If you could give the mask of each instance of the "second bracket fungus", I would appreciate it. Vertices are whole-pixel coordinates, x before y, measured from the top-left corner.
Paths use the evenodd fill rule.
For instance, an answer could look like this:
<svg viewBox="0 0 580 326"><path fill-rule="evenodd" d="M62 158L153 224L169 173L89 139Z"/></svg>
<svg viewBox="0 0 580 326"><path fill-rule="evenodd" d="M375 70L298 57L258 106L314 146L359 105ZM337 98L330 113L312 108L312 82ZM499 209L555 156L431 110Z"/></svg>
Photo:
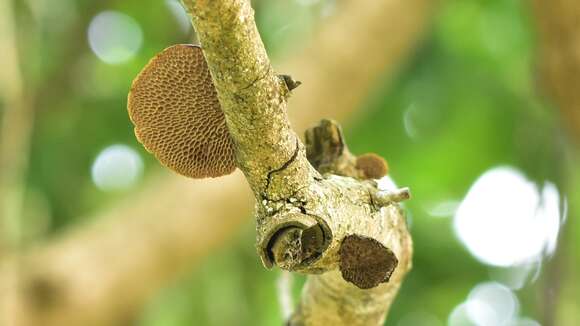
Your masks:
<svg viewBox="0 0 580 326"><path fill-rule="evenodd" d="M128 109L130 117L135 126L135 133L139 141L163 164L180 174L194 178L217 177L232 173L236 169L234 148L208 67L200 46L182 44L169 47L153 58L134 80L128 98Z"/></svg>
<svg viewBox="0 0 580 326"><path fill-rule="evenodd" d="M340 268L342 275L345 280L354 284L361 289L367 289L375 287L381 283L388 282L392 274L398 263L398 260L393 252L378 241L374 239L358 235L348 235L342 241L339 252L340 258Z"/></svg>

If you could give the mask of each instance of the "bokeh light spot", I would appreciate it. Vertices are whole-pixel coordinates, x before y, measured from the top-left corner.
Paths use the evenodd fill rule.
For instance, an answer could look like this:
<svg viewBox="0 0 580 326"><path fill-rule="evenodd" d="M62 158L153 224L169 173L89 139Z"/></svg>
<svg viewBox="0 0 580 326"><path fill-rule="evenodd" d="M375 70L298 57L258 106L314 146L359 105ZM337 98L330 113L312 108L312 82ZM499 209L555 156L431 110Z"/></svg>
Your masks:
<svg viewBox="0 0 580 326"><path fill-rule="evenodd" d="M172 14L176 20L180 28L183 33L189 33L192 29L189 17L183 6L180 1L176 0L166 0L166 4L169 10Z"/></svg>
<svg viewBox="0 0 580 326"><path fill-rule="evenodd" d="M459 238L473 255L482 262L495 266L511 266L540 259L543 253L549 254L554 251L560 225L560 196L555 186L547 181L541 191L518 170L508 167L497 167L486 172L475 181L457 210L454 219L454 229Z"/></svg>
<svg viewBox="0 0 580 326"><path fill-rule="evenodd" d="M376 181L377 182L377 186L379 190L387 190L394 191L398 189L398 188L394 180L388 175L387 175Z"/></svg>
<svg viewBox="0 0 580 326"><path fill-rule="evenodd" d="M403 123L405 130L407 134L411 139L415 139L419 138L419 134L418 129L416 126L415 120L415 116L417 115L418 110L417 110L415 105L411 104L406 110L403 115Z"/></svg>
<svg viewBox="0 0 580 326"><path fill-rule="evenodd" d="M478 326L473 322L472 322L468 315L467 311L467 307L465 303L463 303L455 307L451 313L448 318L447 325L450 326Z"/></svg>
<svg viewBox="0 0 580 326"><path fill-rule="evenodd" d="M125 145L116 144L108 147L99 153L92 166L91 171L92 179L95 185L100 189L104 191L122 190L130 187L136 183L142 174L143 164L141 157L134 149Z"/></svg>
<svg viewBox="0 0 580 326"><path fill-rule="evenodd" d="M109 64L119 64L127 61L134 57L141 47L143 38L141 28L137 22L131 17L119 12L113 11L104 11L95 16L90 23L88 30L88 36L89 44L92 50L99 59Z"/></svg>
<svg viewBox="0 0 580 326"><path fill-rule="evenodd" d="M488 282L476 286L470 293L466 302L466 309L469 319L477 325L486 326L504 325L517 316L519 308L519 303L517 298L510 289L496 282Z"/></svg>
<svg viewBox="0 0 580 326"><path fill-rule="evenodd" d="M535 320L528 318L521 318L516 320L515 320L508 324L506 325L509 326L541 326L541 324Z"/></svg>
<svg viewBox="0 0 580 326"><path fill-rule="evenodd" d="M432 205L429 205L426 210L429 215L433 217L440 218L445 218L452 217L455 213L460 203L459 201L455 200L442 200L444 201L437 202Z"/></svg>
<svg viewBox="0 0 580 326"><path fill-rule="evenodd" d="M490 278L508 287L513 290L521 289L527 282L532 281L537 278L541 267L541 261L537 261L508 267L491 267L489 272Z"/></svg>

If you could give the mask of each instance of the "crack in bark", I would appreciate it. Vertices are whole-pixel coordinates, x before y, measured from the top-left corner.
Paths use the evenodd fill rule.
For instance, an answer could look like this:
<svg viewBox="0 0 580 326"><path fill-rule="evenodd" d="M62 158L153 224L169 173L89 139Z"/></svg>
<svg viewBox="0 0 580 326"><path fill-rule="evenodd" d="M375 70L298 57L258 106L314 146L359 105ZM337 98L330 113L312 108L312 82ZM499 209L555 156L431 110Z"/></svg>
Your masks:
<svg viewBox="0 0 580 326"><path fill-rule="evenodd" d="M246 86L243 87L239 89L239 91L243 91L253 86L259 81L267 77L271 71L271 66L268 66L266 72L260 75Z"/></svg>
<svg viewBox="0 0 580 326"><path fill-rule="evenodd" d="M263 198L264 196L267 200L268 198L268 191L271 181L273 175L282 171L289 167L291 163L293 163L296 159L298 155L300 147L298 138L296 138L295 148L294 152L288 161L287 161L280 167L276 169L272 170L267 173L266 180L266 184L264 189L264 193Z"/></svg>
<svg viewBox="0 0 580 326"><path fill-rule="evenodd" d="M369 196L370 207L374 209L375 212L379 210L381 209L379 208L377 208L377 206L375 202L372 194L370 190L367 190L367 192Z"/></svg>

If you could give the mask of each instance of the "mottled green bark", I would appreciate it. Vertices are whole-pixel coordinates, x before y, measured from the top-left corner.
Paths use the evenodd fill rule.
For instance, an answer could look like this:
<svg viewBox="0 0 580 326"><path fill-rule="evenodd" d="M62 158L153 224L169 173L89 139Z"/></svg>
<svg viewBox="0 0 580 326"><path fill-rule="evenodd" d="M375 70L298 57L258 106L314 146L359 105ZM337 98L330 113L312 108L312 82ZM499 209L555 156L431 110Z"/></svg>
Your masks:
<svg viewBox="0 0 580 326"><path fill-rule="evenodd" d="M287 100L289 91L284 80L274 72L254 22L254 12L248 1L240 0L225 1L205 0L200 1L184 0L183 2L190 14L210 69L222 108L225 112L228 128L237 147L237 163L245 174L256 196L277 197L279 192L290 193L310 178L313 171L308 164L297 137L290 127L286 112ZM280 184L270 180L276 172L293 160L292 165L285 168L292 170L294 176L290 179L280 180Z"/></svg>

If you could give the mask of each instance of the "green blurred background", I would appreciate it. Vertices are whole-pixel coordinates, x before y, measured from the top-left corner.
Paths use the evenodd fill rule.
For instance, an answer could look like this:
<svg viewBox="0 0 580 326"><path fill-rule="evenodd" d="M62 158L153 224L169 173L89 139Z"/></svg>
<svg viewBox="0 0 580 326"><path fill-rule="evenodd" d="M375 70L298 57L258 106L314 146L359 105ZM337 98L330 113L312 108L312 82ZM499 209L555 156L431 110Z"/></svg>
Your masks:
<svg viewBox="0 0 580 326"><path fill-rule="evenodd" d="M422 41L394 77L389 74L370 91L355 120L344 128L353 153L375 152L388 159L392 178L401 186L411 186L414 198L405 204L415 245L414 264L387 319L387 325L550 325L554 314L580 314L580 309L573 297L559 298L559 289L575 278L561 276L558 262L576 262L577 252L558 252L565 240L578 244L574 229L555 246L556 236L566 230L565 215L567 210L570 169L566 156L572 150L556 110L538 95L534 68L536 43L533 18L526 2L514 0L464 0L442 2ZM14 2L18 46L27 87L35 89L34 120L22 215L23 242L27 245L56 237L72 226L88 222L78 219L120 200L137 189L161 166L136 140L125 107L131 81L152 56L171 44L192 42L194 35L179 4L170 0L140 1L47 0ZM137 325L156 326L199 325L282 325L277 286L280 272L264 270L254 249L254 225L251 220L225 245L178 281L156 294L135 318ZM258 26L274 64L282 55L286 56L332 14L338 0L254 0ZM488 224L506 218L515 220L505 226L510 233L522 233L510 243ZM491 179L503 195L512 191L514 198L507 198L479 185ZM294 298L298 297L303 276L294 276ZM376 42L389 42L389 35L377 35ZM561 305L572 307L561 312Z"/></svg>

